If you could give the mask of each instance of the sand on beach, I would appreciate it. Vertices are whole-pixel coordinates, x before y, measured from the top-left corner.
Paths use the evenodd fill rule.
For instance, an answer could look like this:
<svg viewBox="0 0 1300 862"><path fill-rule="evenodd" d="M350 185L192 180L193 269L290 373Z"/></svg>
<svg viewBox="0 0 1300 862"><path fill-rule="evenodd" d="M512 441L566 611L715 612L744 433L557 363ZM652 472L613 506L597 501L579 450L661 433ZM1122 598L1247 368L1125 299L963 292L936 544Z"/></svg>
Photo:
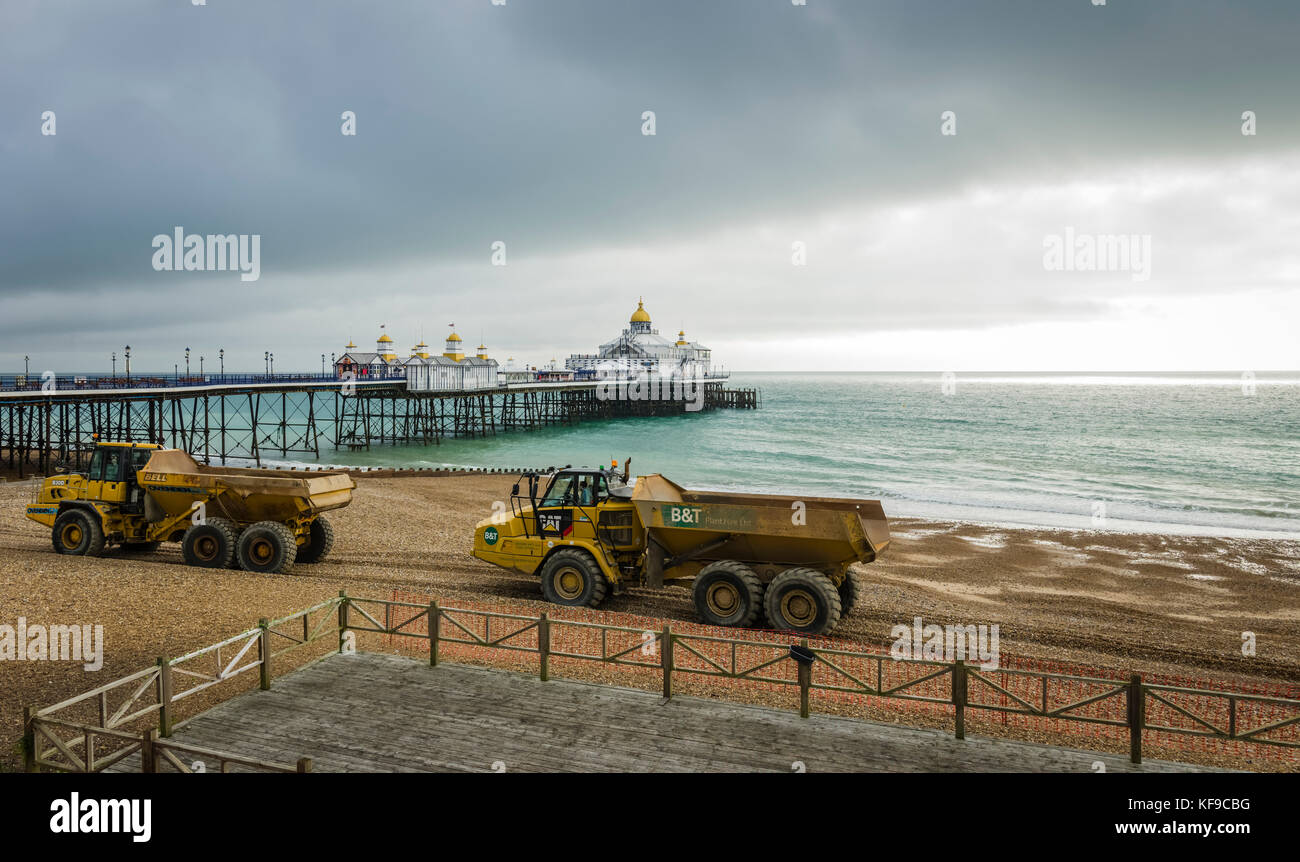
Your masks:
<svg viewBox="0 0 1300 862"><path fill-rule="evenodd" d="M920 616L926 624L998 624L1003 653L1128 672L1157 673L1234 683L1296 684L1300 679L1300 541L1000 528L979 525L893 520L893 543L880 561L860 568L864 589L858 605L833 634L849 643L889 644L891 628ZM0 483L0 623L103 624L105 667L91 674L72 662L0 662L0 768L17 768L22 707L50 704L152 664L157 656L175 656L255 625L258 618L284 615L347 590L352 595L387 597L396 587L434 596L445 603L507 600L546 609L536 579L505 571L471 557L472 527L508 495L513 478L497 474L423 478L362 478L351 507L330 514L339 537L333 555L323 563L272 576L183 566L178 544L143 556L63 557L52 552L48 529L24 518L23 508L34 491L30 483ZM609 597L601 609L684 620L696 619L688 587L673 586ZM1242 632L1255 633L1255 656L1242 655Z"/></svg>

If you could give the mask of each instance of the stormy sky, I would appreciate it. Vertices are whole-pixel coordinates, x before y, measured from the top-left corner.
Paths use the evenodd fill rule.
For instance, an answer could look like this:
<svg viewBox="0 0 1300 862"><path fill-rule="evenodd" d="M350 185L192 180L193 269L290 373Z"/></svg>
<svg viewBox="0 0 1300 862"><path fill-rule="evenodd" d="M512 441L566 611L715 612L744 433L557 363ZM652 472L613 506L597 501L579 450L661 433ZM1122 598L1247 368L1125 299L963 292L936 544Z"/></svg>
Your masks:
<svg viewBox="0 0 1300 862"><path fill-rule="evenodd" d="M663 332L685 331L735 370L1254 370L1300 368L1300 7L1293 2L1200 2L1196 0L857 0L717 0L325 2L2 0L0 25L0 369L108 370L110 352L131 343L135 370L170 370L187 345L209 361L224 347L227 370L261 369L263 350L275 351L277 370L313 369L350 339L367 348L385 325L404 352L420 338L439 345L452 321L469 343L534 363L590 350L623 328L640 295ZM260 234L260 279L245 283L236 272L155 272L153 238L180 226L189 234ZM1099 271L1078 258L1062 270L1045 266L1045 245L1064 237L1149 239L1147 266ZM355 135L341 134L345 111L355 112ZM504 243L506 266L492 263L496 242ZM1255 134L1243 134L1243 113L1253 112Z"/></svg>

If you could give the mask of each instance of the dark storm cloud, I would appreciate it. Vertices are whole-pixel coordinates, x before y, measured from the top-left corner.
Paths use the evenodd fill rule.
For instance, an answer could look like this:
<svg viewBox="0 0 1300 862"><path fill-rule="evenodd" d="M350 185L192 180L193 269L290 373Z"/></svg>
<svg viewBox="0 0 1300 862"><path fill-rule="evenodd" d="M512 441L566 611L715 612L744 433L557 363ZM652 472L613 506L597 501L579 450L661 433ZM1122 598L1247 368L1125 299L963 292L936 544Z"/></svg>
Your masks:
<svg viewBox="0 0 1300 862"><path fill-rule="evenodd" d="M1297 14L1288 3L1122 2L844 2L563 2L259 3L212 0L202 8L183 3L7 3L0 13L0 158L3 333L11 336L63 315L75 296L86 333L139 329L137 313L114 299L153 300L156 325L243 319L260 302L263 322L346 307L373 290L364 273L487 263L490 242L507 238L513 262L605 249L683 243L731 226L806 218L837 209L929 198L984 183L1050 183L1092 169L1170 159L1211 159L1240 152L1239 113L1256 109L1267 132L1249 143L1257 156L1294 148L1300 124ZM150 269L150 239L179 225L198 233L261 233L263 240L261 294L231 275L175 276ZM468 280L387 287L388 293L456 304ZM1089 301L1046 299L1008 304L1017 315L1075 316ZM628 298L616 282L590 308L624 317ZM532 298L527 277L514 273L493 287L500 298ZM762 303L721 300L736 316L719 327L763 317ZM983 312L955 296L946 313L977 325ZM897 325L908 325L932 305L894 302ZM959 137L937 135L940 111L958 111ZM58 136L38 134L44 110L57 111ZM343 110L357 112L357 136L338 134ZM658 135L640 135L642 110L657 112ZM798 304L774 295L770 308Z"/></svg>

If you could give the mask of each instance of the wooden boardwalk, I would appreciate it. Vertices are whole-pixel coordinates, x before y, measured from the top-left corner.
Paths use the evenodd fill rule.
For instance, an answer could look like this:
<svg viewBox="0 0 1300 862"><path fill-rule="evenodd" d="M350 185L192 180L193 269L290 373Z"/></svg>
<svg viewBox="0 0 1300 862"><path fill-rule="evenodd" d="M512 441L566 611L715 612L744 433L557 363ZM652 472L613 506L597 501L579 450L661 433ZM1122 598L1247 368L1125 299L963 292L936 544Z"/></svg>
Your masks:
<svg viewBox="0 0 1300 862"><path fill-rule="evenodd" d="M796 712L681 696L668 700L647 691L559 680L544 682L525 674L444 663L436 668L411 658L373 653L333 656L275 679L272 690L247 692L198 716L173 737L180 742L288 764L302 756L311 757L317 772L493 772L677 772L744 771L807 772L1089 772L1098 760L1111 772L1201 771L1202 767L1156 761L1133 767L1126 757L987 738L954 739L950 733L817 715L801 720ZM139 771L138 755L116 766L112 771Z"/></svg>

